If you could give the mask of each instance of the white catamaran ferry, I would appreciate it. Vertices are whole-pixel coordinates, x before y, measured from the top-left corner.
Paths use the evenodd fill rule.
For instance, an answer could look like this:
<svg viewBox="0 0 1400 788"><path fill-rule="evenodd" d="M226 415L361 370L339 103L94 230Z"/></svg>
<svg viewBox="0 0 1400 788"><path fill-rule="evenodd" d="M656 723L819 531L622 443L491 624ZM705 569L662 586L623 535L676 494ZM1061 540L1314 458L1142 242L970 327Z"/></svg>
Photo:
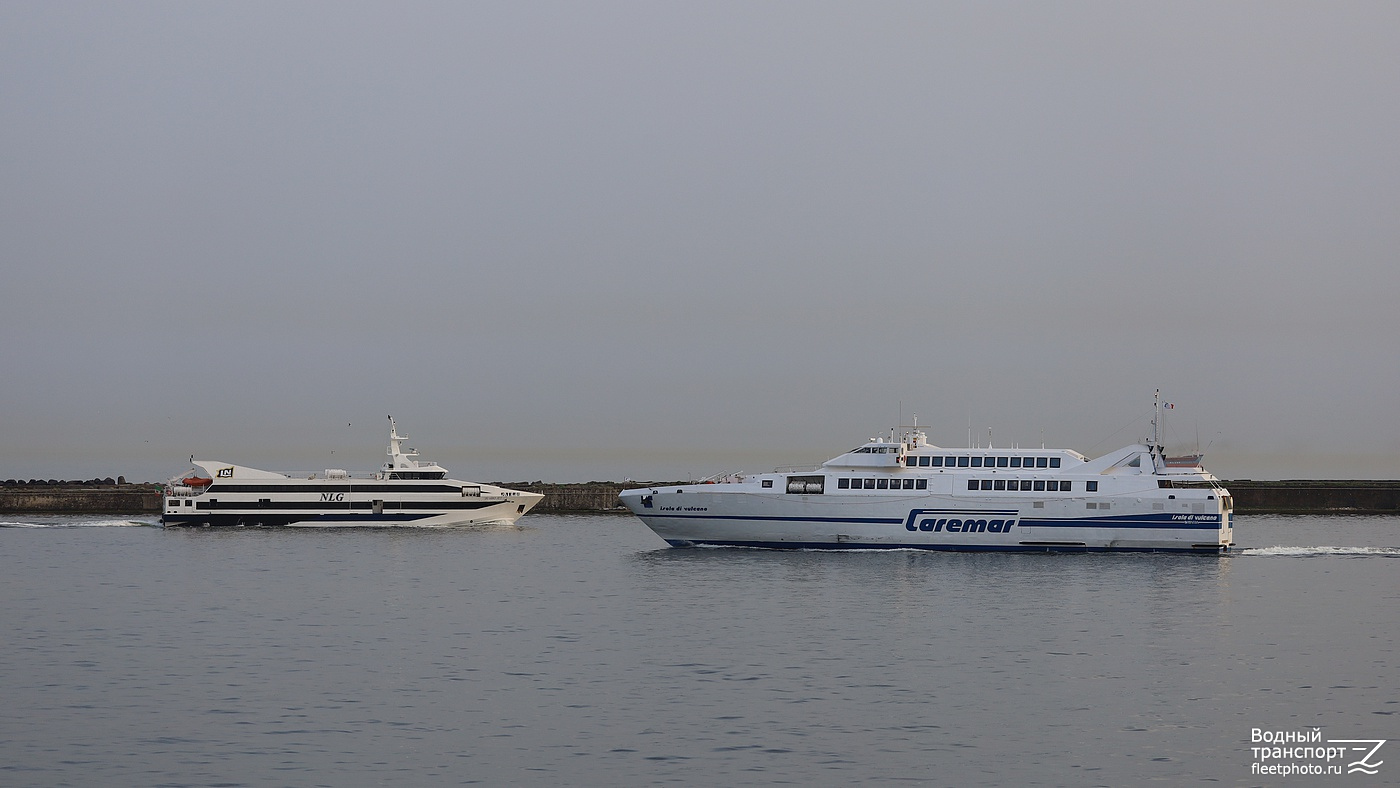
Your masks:
<svg viewBox="0 0 1400 788"><path fill-rule="evenodd" d="M624 490L620 501L659 536L675 547L703 545L799 549L903 549L1021 551L1170 551L1220 554L1232 545L1232 498L1218 480L1200 466L1200 454L1168 458L1158 440L1159 404L1151 438L1092 460L1072 450L946 449L930 444L917 426L885 439L875 439L807 471L730 476L705 483Z"/></svg>
<svg viewBox="0 0 1400 788"><path fill-rule="evenodd" d="M391 416L388 460L379 473L357 479L343 470L329 469L320 474L293 475L259 470L224 462L191 460L195 470L171 480L165 493L162 521L165 526L211 525L216 526L377 527L395 526L438 527L477 524L512 524L544 498L539 494L447 478L447 471L436 463L417 460L415 450L401 451L405 436L398 434Z"/></svg>

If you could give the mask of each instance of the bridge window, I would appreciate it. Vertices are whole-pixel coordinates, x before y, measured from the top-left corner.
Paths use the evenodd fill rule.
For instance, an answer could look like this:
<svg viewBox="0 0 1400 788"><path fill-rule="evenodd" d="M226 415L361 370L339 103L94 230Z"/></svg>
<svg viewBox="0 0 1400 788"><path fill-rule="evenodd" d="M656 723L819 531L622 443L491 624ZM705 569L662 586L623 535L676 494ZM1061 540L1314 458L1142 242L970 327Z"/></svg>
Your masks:
<svg viewBox="0 0 1400 788"><path fill-rule="evenodd" d="M961 456L957 458L958 467L969 467L971 458L967 456Z"/></svg>
<svg viewBox="0 0 1400 788"><path fill-rule="evenodd" d="M1002 468L1008 467L1009 463L1009 458L1004 456L996 457L996 463L997 467Z"/></svg>
<svg viewBox="0 0 1400 788"><path fill-rule="evenodd" d="M1010 457L1009 460L1010 467L1017 468L1021 467L1021 457Z"/></svg>
<svg viewBox="0 0 1400 788"><path fill-rule="evenodd" d="M1054 468L1061 468L1061 458L1057 457L1050 457L1049 460L1049 467Z"/></svg>
<svg viewBox="0 0 1400 788"><path fill-rule="evenodd" d="M1035 467L1035 457L1026 457L1022 459L1022 467L1031 468Z"/></svg>
<svg viewBox="0 0 1400 788"><path fill-rule="evenodd" d="M971 457L971 467L982 467L983 462L981 457Z"/></svg>
<svg viewBox="0 0 1400 788"><path fill-rule="evenodd" d="M1044 457L1040 457L1036 459L1036 468L1048 468L1048 458Z"/></svg>
<svg viewBox="0 0 1400 788"><path fill-rule="evenodd" d="M934 458L927 456L920 456L919 459L919 467L927 467L931 465L931 460Z"/></svg>
<svg viewBox="0 0 1400 788"><path fill-rule="evenodd" d="M931 466L936 467L942 467L944 464L944 458L940 456L929 457Z"/></svg>

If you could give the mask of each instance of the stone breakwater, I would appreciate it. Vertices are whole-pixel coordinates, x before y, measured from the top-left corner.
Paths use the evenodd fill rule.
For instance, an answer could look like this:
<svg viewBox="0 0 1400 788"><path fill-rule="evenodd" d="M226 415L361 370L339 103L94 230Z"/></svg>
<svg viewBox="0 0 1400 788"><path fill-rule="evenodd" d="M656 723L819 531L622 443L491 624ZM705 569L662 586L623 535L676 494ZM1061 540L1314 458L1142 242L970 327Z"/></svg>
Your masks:
<svg viewBox="0 0 1400 788"><path fill-rule="evenodd" d="M1240 480L1223 482L1235 499L1235 513L1335 514L1339 513L1400 514L1400 481L1336 480L1303 480L1269 481ZM109 514L160 514L162 502L161 484L124 484L120 479L73 482L33 480L29 482L10 480L0 483L0 513ZM618 495L624 489L675 485L681 482L594 482L573 484L525 483L500 483L510 489L540 493L546 496L531 513L596 512L626 512L619 506Z"/></svg>
<svg viewBox="0 0 1400 788"><path fill-rule="evenodd" d="M1236 480L1223 483L1233 497L1236 513L1315 514L1358 513L1373 514L1400 514L1400 480L1296 480L1268 481Z"/></svg>
<svg viewBox="0 0 1400 788"><path fill-rule="evenodd" d="M160 513L162 505L162 489L160 485L148 484L128 484L123 480L106 479L83 482L60 481L56 480L21 482L6 480L0 487L0 513L102 514Z"/></svg>
<svg viewBox="0 0 1400 788"><path fill-rule="evenodd" d="M162 511L163 486L158 484L133 484L108 479L87 481L39 480L24 481L8 480L0 483L0 513L13 514L158 514ZM619 506L618 495L622 489L655 485L660 483L595 482L572 484L535 483L497 483L509 489L541 493L546 497L532 510L537 513L564 512L626 512ZM672 486L680 482L665 482Z"/></svg>

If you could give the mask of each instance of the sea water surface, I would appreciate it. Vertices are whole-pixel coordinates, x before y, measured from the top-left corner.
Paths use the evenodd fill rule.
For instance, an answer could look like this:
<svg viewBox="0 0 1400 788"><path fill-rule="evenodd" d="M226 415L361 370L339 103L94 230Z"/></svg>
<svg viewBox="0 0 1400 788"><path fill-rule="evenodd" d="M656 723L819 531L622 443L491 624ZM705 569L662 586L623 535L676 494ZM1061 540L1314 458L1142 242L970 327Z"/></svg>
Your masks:
<svg viewBox="0 0 1400 788"><path fill-rule="evenodd" d="M0 529L0 786L738 785L1108 785L1209 782L1231 785L1400 783L1400 661L1400 517L1240 517L1231 556L776 551L669 548L630 515L529 515L516 527L428 530L168 529L122 518L8 517ZM1310 731L1324 739L1386 740L1376 775L1260 776L1255 731Z"/></svg>

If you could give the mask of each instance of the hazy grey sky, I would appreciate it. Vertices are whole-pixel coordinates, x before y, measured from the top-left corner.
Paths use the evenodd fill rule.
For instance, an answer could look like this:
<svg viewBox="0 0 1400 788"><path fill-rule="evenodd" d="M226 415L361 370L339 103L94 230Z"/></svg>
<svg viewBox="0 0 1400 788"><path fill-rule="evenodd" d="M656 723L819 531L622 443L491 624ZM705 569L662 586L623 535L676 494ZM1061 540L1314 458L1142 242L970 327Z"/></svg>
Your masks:
<svg viewBox="0 0 1400 788"><path fill-rule="evenodd" d="M1153 389L1178 405L1167 422L1174 447L1210 446L1206 464L1223 478L1400 477L1400 309L1400 4L1389 2L820 3L816 2L213 3L7 2L0 7L0 477L121 475L156 480L184 470L190 454L276 469L376 468L391 412L417 447L464 479L673 478L825 459L914 414L942 446L975 441L1109 451L1146 434Z"/></svg>

